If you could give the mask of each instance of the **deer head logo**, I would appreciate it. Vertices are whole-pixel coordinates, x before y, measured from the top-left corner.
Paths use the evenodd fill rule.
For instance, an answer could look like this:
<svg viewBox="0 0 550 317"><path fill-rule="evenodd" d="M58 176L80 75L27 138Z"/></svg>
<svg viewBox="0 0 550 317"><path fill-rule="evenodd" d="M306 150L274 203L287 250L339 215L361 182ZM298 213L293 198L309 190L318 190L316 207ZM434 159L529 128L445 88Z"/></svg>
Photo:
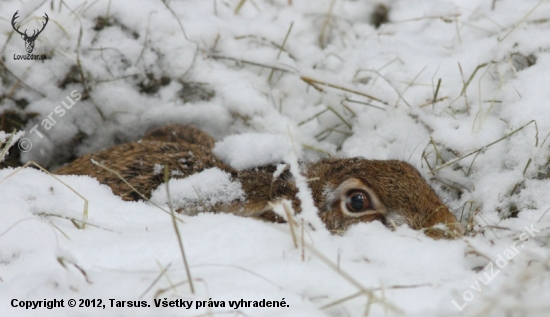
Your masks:
<svg viewBox="0 0 550 317"><path fill-rule="evenodd" d="M43 24L42 29L37 32L37 30L34 30L32 36L28 36L26 32L26 28L23 33L19 31L19 27L16 28L15 24L15 20L18 18L17 13L18 15L18 11L16 11L13 16L11 23L14 30L21 35L21 36L25 42L25 47L28 54L32 53L34 48L35 42L39 34L43 31L47 24L49 20L49 16L45 13L45 17L44 15L45 21Z"/></svg>

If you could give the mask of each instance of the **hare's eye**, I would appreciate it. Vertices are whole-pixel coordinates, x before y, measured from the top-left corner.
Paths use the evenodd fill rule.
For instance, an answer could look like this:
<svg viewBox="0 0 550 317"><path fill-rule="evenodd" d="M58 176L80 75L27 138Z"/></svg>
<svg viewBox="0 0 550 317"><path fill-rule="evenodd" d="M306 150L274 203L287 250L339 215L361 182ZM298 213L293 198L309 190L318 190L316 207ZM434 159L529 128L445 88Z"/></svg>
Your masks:
<svg viewBox="0 0 550 317"><path fill-rule="evenodd" d="M365 191L353 190L347 193L346 200L346 205L347 209L351 212L362 212L373 209L369 195Z"/></svg>

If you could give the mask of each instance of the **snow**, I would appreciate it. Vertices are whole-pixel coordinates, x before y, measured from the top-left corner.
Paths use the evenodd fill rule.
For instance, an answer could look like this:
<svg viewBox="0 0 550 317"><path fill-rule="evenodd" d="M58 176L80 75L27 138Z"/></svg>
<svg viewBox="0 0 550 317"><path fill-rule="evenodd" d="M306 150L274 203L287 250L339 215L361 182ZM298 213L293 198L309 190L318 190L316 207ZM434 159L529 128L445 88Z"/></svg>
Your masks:
<svg viewBox="0 0 550 317"><path fill-rule="evenodd" d="M34 161L52 170L70 158L141 138L149 128L169 123L192 124L218 139L214 151L218 157L238 170L265 164L288 165L297 182L306 226L296 249L287 224L274 224L227 214L177 215L177 222L196 292L190 290L171 216L149 202L125 202L91 177L61 176L58 180L37 169L0 169L0 316L196 316L201 315L300 316L547 316L550 305L549 241L550 215L550 124L548 76L550 66L549 1L409 0L354 1L350 0L276 0L152 1L6 1L0 2L2 56L0 90L0 112L13 111L37 114L11 142L24 138L33 146L21 155L22 162ZM418 168L463 223L468 223L468 236L451 241L435 241L405 226L391 232L379 223L355 224L343 235L332 235L319 225L304 177L299 175L298 161L328 154L376 159L404 159ZM209 169L185 179L171 179L169 186L173 207L216 205L244 197L240 185L219 169ZM51 20L37 39L33 54L49 56L47 61L13 60L26 52L22 38L11 30L11 15L18 10L23 29L39 28L45 11ZM23 301L101 299L106 308L12 308L12 299ZM209 301L284 301L290 307L196 308L196 302ZM375 30L368 17L378 2L390 6L390 22ZM194 301L191 308L155 307L155 299ZM54 111L76 91L84 96L62 116ZM152 307L111 307L111 300L144 300ZM153 193L152 201L163 209L169 204L164 185ZM56 122L48 131L42 125L51 113ZM436 171L437 167L470 153L474 154ZM0 131L0 142L6 142L11 131ZM514 259L499 260L516 247ZM26 100L29 104L22 110L16 101ZM108 18L110 25L102 26L98 18ZM12 155L20 144L13 144L7 155ZM42 136L30 131L36 123ZM162 175L163 165L154 168ZM88 218L83 209L88 201Z"/></svg>
<svg viewBox="0 0 550 317"><path fill-rule="evenodd" d="M244 133L242 134L229 136L218 142L213 149L214 154L235 169L242 170L253 168L257 166L272 164L277 164L283 162L284 158L292 149L291 141L288 136L260 133Z"/></svg>
<svg viewBox="0 0 550 317"><path fill-rule="evenodd" d="M183 208L187 214L189 207L199 212L205 207L211 207L236 200L245 201L245 195L240 183L231 181L231 175L217 168L211 168L190 176L184 179L171 179L168 183L170 194L170 203L168 200L167 192L165 186L161 186L154 190L151 197L151 202L161 205L171 206L176 209Z"/></svg>

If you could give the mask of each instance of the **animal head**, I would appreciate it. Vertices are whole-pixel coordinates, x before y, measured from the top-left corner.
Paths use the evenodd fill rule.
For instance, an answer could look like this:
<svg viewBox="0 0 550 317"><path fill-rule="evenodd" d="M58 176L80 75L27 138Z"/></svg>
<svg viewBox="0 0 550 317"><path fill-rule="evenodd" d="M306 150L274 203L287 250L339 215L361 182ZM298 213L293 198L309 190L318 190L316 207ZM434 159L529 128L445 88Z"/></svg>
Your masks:
<svg viewBox="0 0 550 317"><path fill-rule="evenodd" d="M330 230L337 231L346 230L350 225L361 222L380 221L390 228L394 228L404 223L415 229L425 229L426 233L433 237L443 237L449 235L462 235L462 230L454 216L413 166L403 161L391 160L368 160L360 158L328 159L313 164L308 170L308 177L312 180L310 185L322 219ZM450 230L442 228L431 228L438 224L447 225Z"/></svg>
<svg viewBox="0 0 550 317"><path fill-rule="evenodd" d="M28 54L32 53L34 48L35 42L38 37L44 29L48 23L49 19L48 15L45 12L45 21L42 26L41 30L34 30L32 35L31 36L27 35L26 30L23 33L19 31L19 27L15 27L18 11L16 11L13 16L12 19L11 24L13 28L17 33L21 35L21 36L25 42L25 47Z"/></svg>

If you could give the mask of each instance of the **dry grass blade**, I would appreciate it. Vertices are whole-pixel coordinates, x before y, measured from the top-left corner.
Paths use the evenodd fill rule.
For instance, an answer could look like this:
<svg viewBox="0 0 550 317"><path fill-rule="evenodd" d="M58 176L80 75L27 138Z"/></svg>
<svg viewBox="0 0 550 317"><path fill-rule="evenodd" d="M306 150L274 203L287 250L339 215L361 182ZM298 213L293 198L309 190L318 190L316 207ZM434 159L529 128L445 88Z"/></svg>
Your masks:
<svg viewBox="0 0 550 317"><path fill-rule="evenodd" d="M351 124L345 120L346 119L335 110L332 107L328 106L327 105L327 110L328 110L335 114L351 131L352 127Z"/></svg>
<svg viewBox="0 0 550 317"><path fill-rule="evenodd" d="M387 105L387 103L371 95L352 89L348 88L338 85L322 81L306 76L300 76L300 79L305 82L313 86L317 84L324 85L333 88L341 90L352 93L366 97L372 100L377 101L385 105Z"/></svg>
<svg viewBox="0 0 550 317"><path fill-rule="evenodd" d="M532 158L529 158L527 163L526 164L526 165L522 173L522 175L526 175L525 174L528 168L532 161Z"/></svg>
<svg viewBox="0 0 550 317"><path fill-rule="evenodd" d="M326 228L318 213L309 187L307 178L302 173L298 159L298 152L296 148L296 142L293 137L289 126L287 126L287 131L292 148L289 152L285 160L289 166L290 172L294 178L296 186L298 190L296 196L300 201L300 207L302 210L301 217L306 219L312 228ZM309 205L309 209L304 208Z"/></svg>
<svg viewBox="0 0 550 317"><path fill-rule="evenodd" d="M328 35L327 35L330 24L330 22L333 12L333 10L336 0L332 0L328 11L322 27L321 33L319 37L319 43L320 47L324 49L325 48L328 41Z"/></svg>
<svg viewBox="0 0 550 317"><path fill-rule="evenodd" d="M304 220L302 217L301 222L301 257L303 263L305 260L305 227Z"/></svg>
<svg viewBox="0 0 550 317"><path fill-rule="evenodd" d="M1 141L0 144L0 162L2 162L3 161L6 154L9 149L13 145L12 142L15 136L16 132L15 128L6 142L3 148L1 147L3 143Z"/></svg>
<svg viewBox="0 0 550 317"><path fill-rule="evenodd" d="M165 267L163 267L161 271L157 277L155 279L139 297L138 299L142 299L145 294L150 291L155 284L160 280L165 273L170 267L172 263L170 263Z"/></svg>
<svg viewBox="0 0 550 317"><path fill-rule="evenodd" d="M333 132L341 134L347 137L353 136L352 135L352 133L345 131L343 131L336 128L342 124L338 124L338 125L331 127L325 129L321 131L321 132L314 136L320 142L328 138Z"/></svg>
<svg viewBox="0 0 550 317"><path fill-rule="evenodd" d="M462 14L459 13L455 14L449 14L445 16L443 15L431 15L414 18L412 18L396 21L392 21L393 24L405 23L426 20L434 20L439 19L449 23L455 21L453 20L461 16L461 15Z"/></svg>
<svg viewBox="0 0 550 317"><path fill-rule="evenodd" d="M247 64L264 68L267 68L283 72L290 72L289 70L275 66L264 64L257 62L240 59L232 57L217 55L208 55L208 57L215 59L223 59L235 61L235 62L240 63Z"/></svg>
<svg viewBox="0 0 550 317"><path fill-rule="evenodd" d="M287 53L289 57L293 60L297 60L297 58L288 50L280 45L280 44L265 37L252 34L247 34L249 35L243 35L235 36L234 39L236 40L249 39L253 39L257 41L259 43L263 45L269 45L283 52ZM218 42L220 38L219 34L215 41L214 47L209 50L210 51L216 51L216 45Z"/></svg>
<svg viewBox="0 0 550 317"><path fill-rule="evenodd" d="M71 240L69 236L62 230L52 222L53 221L48 220L48 223L54 228L60 232L67 240Z"/></svg>
<svg viewBox="0 0 550 317"><path fill-rule="evenodd" d="M134 61L134 66L136 66L142 58L144 53L147 48L149 40L150 26L151 21L151 17L152 15L158 13L155 11L150 13L149 13L147 26L144 38L143 45L143 46L135 62Z"/></svg>
<svg viewBox="0 0 550 317"><path fill-rule="evenodd" d="M481 152L480 150L479 152L477 152L472 161L470 165L466 174L467 177L470 176L470 173L474 163L476 159Z"/></svg>
<svg viewBox="0 0 550 317"><path fill-rule="evenodd" d="M478 71L479 70L484 67L488 65L488 63L484 63L479 65L478 65L468 79L463 85L463 89L461 91L460 95L464 95L469 85L475 76ZM460 62L459 64L459 68L461 69ZM462 73L462 70L461 71Z"/></svg>
<svg viewBox="0 0 550 317"><path fill-rule="evenodd" d="M543 142L542 142L540 147L542 148L543 146L550 136L550 131L544 139Z"/></svg>
<svg viewBox="0 0 550 317"><path fill-rule="evenodd" d="M487 67L483 74L482 74L478 80L478 98L480 107L479 108L472 124L472 130L474 127L479 117L480 121L482 118L482 111L483 107L482 94L483 89L482 86L482 81L485 76L489 74L490 77L490 67ZM495 100L496 96L496 92L490 101L483 101L490 103L489 107L485 110L485 114L488 115L493 107L495 103L502 103ZM467 106L467 112L469 115L469 108L468 99L465 95L465 102ZM500 91L504 83L499 82L498 91ZM481 120L479 126L481 129Z"/></svg>
<svg viewBox="0 0 550 317"><path fill-rule="evenodd" d="M437 99L441 84L442 79L440 78L439 77L435 92L434 93L433 99L432 102L432 106L434 106L436 102L439 99Z"/></svg>
<svg viewBox="0 0 550 317"><path fill-rule="evenodd" d="M282 205L283 207L287 218L293 242L296 249L298 248L298 244L296 234L295 232L293 223L294 223L290 209L288 205L284 200L282 203Z"/></svg>
<svg viewBox="0 0 550 317"><path fill-rule="evenodd" d="M85 76L83 70L80 55L81 40L83 35L82 24L79 18L80 25L78 39L76 51L76 60L80 77L80 79L86 94L89 95L89 89L87 85ZM105 119L101 111L99 111L103 119ZM76 14L74 15L78 17Z"/></svg>
<svg viewBox="0 0 550 317"><path fill-rule="evenodd" d="M227 264L220 264L204 263L202 264L194 265L194 267L215 267L230 268L238 270L246 273L256 277L268 283L281 290L285 288L284 287L271 280L266 277L251 270L237 265Z"/></svg>
<svg viewBox="0 0 550 317"><path fill-rule="evenodd" d="M319 148L309 144L301 143L302 147L305 149L311 150L319 153L325 155L329 156L329 155L333 154L332 152ZM320 179L316 177L309 180L316 180Z"/></svg>
<svg viewBox="0 0 550 317"><path fill-rule="evenodd" d="M234 14L238 15L240 11L243 6L247 0L240 0L240 1L236 7L234 11Z"/></svg>
<svg viewBox="0 0 550 317"><path fill-rule="evenodd" d="M417 84L416 81L418 78L424 71L427 67L428 66L424 66L420 71L411 81L407 83L408 82L400 82L402 83L406 83L407 85L407 86L403 91L404 94L408 89L414 85L419 85L421 84Z"/></svg>
<svg viewBox="0 0 550 317"><path fill-rule="evenodd" d="M461 211L461 215L459 221L460 222L462 223L465 209L466 209L466 205L469 204L470 206L470 211L469 209L468 213L471 214L474 207L474 201L467 201L463 206Z"/></svg>
<svg viewBox="0 0 550 317"><path fill-rule="evenodd" d="M1 65L3 70L4 70L13 77L17 80L17 82L14 86L14 88L13 90L15 90L16 86L17 85L21 84L22 85L28 89L33 91L38 94L42 97L45 98L46 96L47 95L43 93L25 83L24 81L17 76L0 60L0 67ZM14 91L12 91L11 93L12 95Z"/></svg>
<svg viewBox="0 0 550 317"><path fill-rule="evenodd" d="M386 109L382 107L377 106L370 103L360 101L347 98L344 101L351 103L361 104L367 106L371 107L384 111L386 111Z"/></svg>
<svg viewBox="0 0 550 317"><path fill-rule="evenodd" d="M43 219L38 219L33 217L30 217L19 220L12 224L6 229L2 232L0 233L0 237L4 236L6 234L16 227L22 223L31 220L35 220L44 223ZM50 221L46 222L55 229L59 231L63 236L69 240L70 240L69 236L66 234L56 226ZM54 236L57 243L57 237L54 232Z"/></svg>
<svg viewBox="0 0 550 317"><path fill-rule="evenodd" d="M339 299L328 304L326 304L320 307L320 309L326 309L343 303L363 295L364 294L360 291L345 297ZM431 286L431 284L426 283L426 284L404 285L397 285L388 287L384 287L384 289L400 289L419 288L417 287ZM374 288L370 290L372 291L383 290L382 286L377 288Z"/></svg>
<svg viewBox="0 0 550 317"><path fill-rule="evenodd" d="M434 140L433 141L433 137L430 136L430 142L432 145L436 154L436 159L437 157L436 165L438 161L439 163L439 159L443 164L445 162Z"/></svg>
<svg viewBox="0 0 550 317"><path fill-rule="evenodd" d="M350 107L343 102L346 100L342 100L340 103L344 109L345 110L344 112L346 111L350 113L352 117L353 118L357 117L357 115L356 111L355 111Z"/></svg>
<svg viewBox="0 0 550 317"><path fill-rule="evenodd" d="M57 257L57 260L59 264L65 268L67 268L67 267L65 263L71 264L73 266L83 275L85 279L88 284L92 284L92 283L89 279L87 274L84 269L83 269L78 265L72 261L67 259L63 257Z"/></svg>
<svg viewBox="0 0 550 317"><path fill-rule="evenodd" d="M309 122L314 119L318 117L324 113L330 110L328 108L319 112L311 117L308 118L304 120L299 123L298 122L298 126L301 126L306 123Z"/></svg>
<svg viewBox="0 0 550 317"><path fill-rule="evenodd" d="M421 155L422 158L427 165L430 171L433 171L433 168L429 162L427 158L428 153L427 155L426 150L427 149L424 149ZM421 161L422 166L423 168L423 164Z"/></svg>
<svg viewBox="0 0 550 317"><path fill-rule="evenodd" d="M241 0L236 7L233 14L238 15L240 11L246 2L248 0ZM253 0L250 0L250 2L259 13L260 10L258 6Z"/></svg>
<svg viewBox="0 0 550 317"><path fill-rule="evenodd" d="M544 217L550 210L550 207L545 210L545 211L537 221L537 223L541 223L540 222Z"/></svg>
<svg viewBox="0 0 550 317"><path fill-rule="evenodd" d="M369 78L370 77L357 77L363 72L373 72L379 74L379 72L392 64L397 61L401 61L402 64L403 62L398 56L390 61L378 68L374 70L372 69L367 69L361 68L356 70L355 74L354 74L352 82L357 83ZM409 88L412 83L411 83L407 83ZM419 74L418 73L414 80L412 81L416 80L417 76L419 76ZM377 78L376 80L375 78L373 82L376 82ZM403 91L406 92L407 88Z"/></svg>
<svg viewBox="0 0 550 317"><path fill-rule="evenodd" d="M501 38L498 38L498 41L501 42L508 36L524 21L528 18L528 16L532 14L545 0L542 0L540 1L518 22L516 24L512 29Z"/></svg>
<svg viewBox="0 0 550 317"><path fill-rule="evenodd" d="M369 302L376 302L381 303L384 307L393 311L397 313L402 313L402 311L394 305L386 300L378 297L373 291L366 288L354 278L343 270L338 268L336 264L331 261L309 243L305 243L305 248L309 250L316 257L332 269L339 275L352 285L359 289L360 293L368 297Z"/></svg>
<svg viewBox="0 0 550 317"><path fill-rule="evenodd" d="M433 168L427 159L427 158L431 153L432 152L428 152L428 149L431 144L434 147L436 147L436 144L429 142L425 147L422 152L421 157L426 163L430 170L431 172L433 169ZM443 164L444 162L445 161L441 158L437 156L438 151L436 148L436 158L435 165L439 164L439 162L440 158ZM422 162L422 167L424 166ZM432 132L434 131L430 131L430 133ZM410 161L410 156L409 159Z"/></svg>
<svg viewBox="0 0 550 317"><path fill-rule="evenodd" d="M446 96L438 99L433 102L433 100L430 100L424 103L419 105L418 107L421 108L425 107L429 105L433 105L440 102L448 99L450 97Z"/></svg>
<svg viewBox="0 0 550 317"><path fill-rule="evenodd" d="M169 286L168 290L169 289L171 288L176 294L177 292L177 287L172 280L169 275L167 270L162 270L164 268L162 264L157 260L155 260L156 263L159 268L160 269L161 269L161 276L163 276L166 280Z"/></svg>
<svg viewBox="0 0 550 317"><path fill-rule="evenodd" d="M276 59L277 60L279 59L281 54L284 49L284 47L292 30L294 23L295 22L291 22L290 26L287 32L282 44L281 45L278 53ZM275 69L272 69L268 78L268 82L270 82L275 71Z"/></svg>
<svg viewBox="0 0 550 317"><path fill-rule="evenodd" d="M88 217L88 200L74 189L70 186L51 173L41 166L33 161L31 161L18 168L13 172L1 180L0 179L0 183L1 183L10 177L14 175L30 165L32 165L38 168L61 183L82 199L84 200L83 218L81 226L74 222L72 223L79 229L85 229L87 223Z"/></svg>
<svg viewBox="0 0 550 317"><path fill-rule="evenodd" d="M468 254L470 254L481 257L490 262L492 261L492 258L489 256L483 253L473 246L469 240L463 240L466 244L468 246L468 250L466 251L465 252L466 256Z"/></svg>
<svg viewBox="0 0 550 317"><path fill-rule="evenodd" d="M432 174L439 170L449 166L470 156L482 151L482 150L486 149L495 144L500 142L505 139L506 139L525 128L527 126L533 123L534 123L536 127L536 122L537 121L533 120L515 130L507 134L501 138L486 145L480 148L460 157L450 161L446 163L435 168L431 171L428 173ZM538 130L537 128L536 139L536 146L538 146Z"/></svg>
<svg viewBox="0 0 550 317"><path fill-rule="evenodd" d="M107 119L100 107L94 102L90 94L90 88L88 87L86 79L80 57L81 46L83 33L82 21L79 14L71 8L64 2L61 3L68 8L74 16L78 19L79 23L79 33L77 42L76 53L76 58L77 68L80 76L80 80L84 90L84 95L92 101L92 103L103 121Z"/></svg>
<svg viewBox="0 0 550 317"><path fill-rule="evenodd" d="M195 63L199 50L199 45L197 42L193 41L188 38L182 23L180 19L176 14L173 9L169 6L168 1L165 1L161 0L161 1L170 12L177 21L181 31L187 41L194 44L195 46L195 50L194 55L189 68L185 71L181 77L182 78L190 71Z"/></svg>
<svg viewBox="0 0 550 317"><path fill-rule="evenodd" d="M467 113L469 114L470 108L466 94L467 89L475 76L480 69L490 64L492 64L495 62L487 62L489 63L484 63L477 66L469 77L467 81L464 80L464 74L460 63L458 63L458 67L460 72L463 85L462 89L459 95L450 102L440 113L440 114L445 112L448 113L447 109L450 107L461 98L464 98L466 106ZM488 68L486 72L490 69Z"/></svg>
<svg viewBox="0 0 550 317"><path fill-rule="evenodd" d="M154 295L153 298L159 298L163 294L170 290L176 290L177 288L178 287L184 285L188 283L188 281L182 281L180 282L174 283L170 282L170 286L162 289L158 289ZM197 281L201 282L205 282L198 278ZM166 275L166 272L163 274Z"/></svg>
<svg viewBox="0 0 550 317"><path fill-rule="evenodd" d="M133 186L121 175L117 172L110 168L92 159L91 161L93 164L98 166L102 168L115 175L133 190L143 199L147 201L156 207L168 214L171 215L171 212L166 210L150 200ZM183 220L177 218L177 220L183 223Z"/></svg>
<svg viewBox="0 0 550 317"><path fill-rule="evenodd" d="M177 16L175 12L173 10L169 5L167 1L165 1L161 0L161 1L170 12L176 19L184 36L186 40L191 42L187 36L187 35L183 26L183 25L180 20Z"/></svg>
<svg viewBox="0 0 550 317"><path fill-rule="evenodd" d="M82 225L90 226L93 227L107 231L112 232L113 232L113 230L102 227L95 224L89 223L90 222L85 223L81 220L71 217L63 216L51 213L41 212L36 214L36 215L46 217L53 217L68 220L72 222L75 226L75 227L79 228L82 226L77 224L82 222ZM57 228L54 224L50 222L53 226ZM62 233L66 236L63 232Z"/></svg>
<svg viewBox="0 0 550 317"><path fill-rule="evenodd" d="M454 21L455 29L457 36L459 44L462 44L462 39L460 34L460 30L458 20L458 18L455 18Z"/></svg>
<svg viewBox="0 0 550 317"><path fill-rule="evenodd" d="M404 100L403 101L408 107L412 107L406 100L403 96L399 89L398 89L392 85L391 81L384 76L377 70L370 71L376 74L381 78L396 92L399 97L400 100Z"/></svg>
<svg viewBox="0 0 550 317"><path fill-rule="evenodd" d="M184 266L187 276L189 283L191 294L195 294L193 282L189 268L185 253L182 239L179 230L176 219L175 212L172 205L169 188L169 173L168 166L165 166L164 171L164 178L166 189L169 208L171 213L173 226L176 234L181 254Z"/></svg>

